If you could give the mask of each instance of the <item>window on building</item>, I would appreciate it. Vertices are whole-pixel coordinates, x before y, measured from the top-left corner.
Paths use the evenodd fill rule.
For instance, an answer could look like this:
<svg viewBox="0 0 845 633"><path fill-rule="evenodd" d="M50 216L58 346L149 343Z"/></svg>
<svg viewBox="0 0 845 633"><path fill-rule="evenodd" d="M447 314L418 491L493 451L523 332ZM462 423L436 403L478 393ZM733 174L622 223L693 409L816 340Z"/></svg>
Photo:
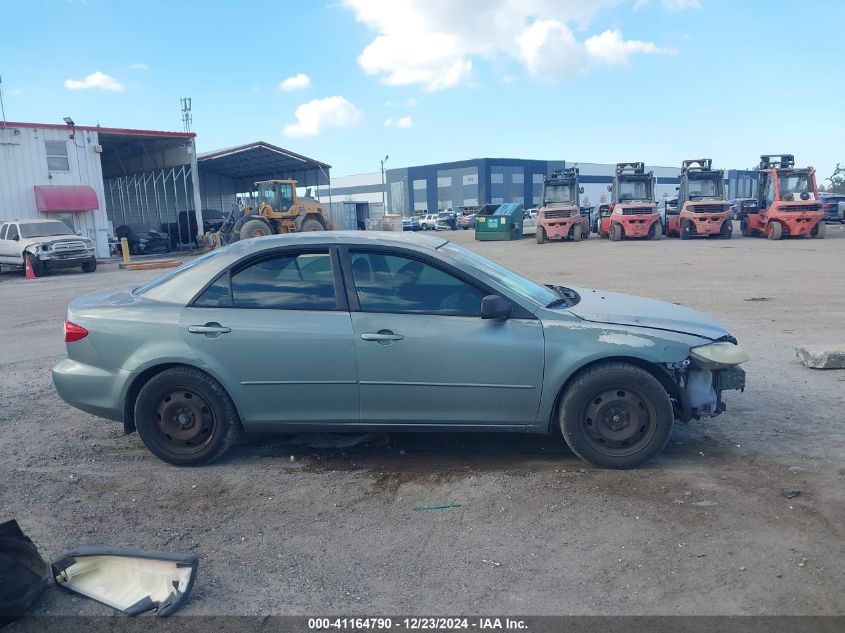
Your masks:
<svg viewBox="0 0 845 633"><path fill-rule="evenodd" d="M491 172L491 184L502 184L504 181L504 174L501 172Z"/></svg>
<svg viewBox="0 0 845 633"><path fill-rule="evenodd" d="M470 199L464 199L463 202L463 206L466 207L473 207L478 206L478 198L474 198Z"/></svg>
<svg viewBox="0 0 845 633"><path fill-rule="evenodd" d="M67 141L45 141L47 164L49 171L70 171L67 145Z"/></svg>
<svg viewBox="0 0 845 633"><path fill-rule="evenodd" d="M524 197L522 196L514 196L511 201L515 203L524 204Z"/></svg>
<svg viewBox="0 0 845 633"><path fill-rule="evenodd" d="M424 179L413 180L413 189L415 190L426 189L426 180Z"/></svg>
<svg viewBox="0 0 845 633"><path fill-rule="evenodd" d="M532 182L535 184L542 184L544 180L544 175L542 174L538 174L534 173L532 177Z"/></svg>
<svg viewBox="0 0 845 633"><path fill-rule="evenodd" d="M539 205L541 201L541 197L539 196L533 196L533 204L535 205Z"/></svg>
<svg viewBox="0 0 845 633"><path fill-rule="evenodd" d="M439 188L451 187L452 181L451 176L445 177L437 177L437 184Z"/></svg>
<svg viewBox="0 0 845 633"><path fill-rule="evenodd" d="M294 255L285 254L253 263L231 275L231 301L235 308L260 308L302 310L333 310L337 308L331 259L327 251ZM208 301L220 300L221 290L213 286L208 289L214 297L209 296Z"/></svg>
<svg viewBox="0 0 845 633"><path fill-rule="evenodd" d="M439 201L438 202L438 209L441 210L451 210L452 208L452 200L441 200Z"/></svg>
<svg viewBox="0 0 845 633"><path fill-rule="evenodd" d="M512 174L512 183L515 184L523 184L524 182L524 173L520 171L521 172L516 172Z"/></svg>
<svg viewBox="0 0 845 633"><path fill-rule="evenodd" d="M491 198L491 204L502 204L504 200L502 197L493 197L495 198Z"/></svg>
<svg viewBox="0 0 845 633"><path fill-rule="evenodd" d="M472 185L477 184L478 180L477 174L470 174L462 176L462 185Z"/></svg>

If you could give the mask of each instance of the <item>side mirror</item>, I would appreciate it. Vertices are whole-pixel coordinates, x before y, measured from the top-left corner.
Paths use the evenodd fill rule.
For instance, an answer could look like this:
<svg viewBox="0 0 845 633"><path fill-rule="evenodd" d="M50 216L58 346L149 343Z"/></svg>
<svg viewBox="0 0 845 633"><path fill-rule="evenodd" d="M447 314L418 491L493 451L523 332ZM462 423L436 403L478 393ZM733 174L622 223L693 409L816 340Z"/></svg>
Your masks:
<svg viewBox="0 0 845 633"><path fill-rule="evenodd" d="M20 238L19 235L15 235L12 239L14 241L19 241Z"/></svg>
<svg viewBox="0 0 845 633"><path fill-rule="evenodd" d="M511 316L512 310L510 303L505 299L498 295L490 295L483 297L481 304L481 319L506 319Z"/></svg>
<svg viewBox="0 0 845 633"><path fill-rule="evenodd" d="M584 187L579 187L579 192L580 194L584 194Z"/></svg>
<svg viewBox="0 0 845 633"><path fill-rule="evenodd" d="M607 187L607 191L610 192L612 192L612 185L608 185Z"/></svg>
<svg viewBox="0 0 845 633"><path fill-rule="evenodd" d="M78 236L80 236L82 235L82 231L77 229L73 232Z"/></svg>
<svg viewBox="0 0 845 633"><path fill-rule="evenodd" d="M166 616L178 610L188 597L195 579L198 561L197 556L128 550L121 550L104 547L83 547L63 554L51 565L54 579L58 585L68 590L76 592L131 615L153 610L160 616Z"/></svg>

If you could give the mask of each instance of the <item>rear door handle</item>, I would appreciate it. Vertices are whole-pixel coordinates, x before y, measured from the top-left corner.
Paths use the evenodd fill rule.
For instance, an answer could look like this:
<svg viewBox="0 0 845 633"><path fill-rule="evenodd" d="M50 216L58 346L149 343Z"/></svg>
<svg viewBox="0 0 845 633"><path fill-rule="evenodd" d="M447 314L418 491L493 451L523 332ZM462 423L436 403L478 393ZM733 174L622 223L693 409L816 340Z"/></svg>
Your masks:
<svg viewBox="0 0 845 633"><path fill-rule="evenodd" d="M204 325L193 325L189 326L188 331L191 333L210 335L218 335L231 332L231 328L224 326L222 326L218 323L208 323Z"/></svg>
<svg viewBox="0 0 845 633"><path fill-rule="evenodd" d="M389 331L381 331L377 333L362 333L361 338L366 341L385 342L399 341L404 339L403 335L395 334Z"/></svg>

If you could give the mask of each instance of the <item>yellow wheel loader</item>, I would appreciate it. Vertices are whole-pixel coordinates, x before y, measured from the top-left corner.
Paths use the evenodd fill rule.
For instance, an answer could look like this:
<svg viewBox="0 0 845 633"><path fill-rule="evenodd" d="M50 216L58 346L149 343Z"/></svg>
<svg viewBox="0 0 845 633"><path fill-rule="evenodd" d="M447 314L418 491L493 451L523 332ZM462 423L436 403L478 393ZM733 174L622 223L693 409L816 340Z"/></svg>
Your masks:
<svg viewBox="0 0 845 633"><path fill-rule="evenodd" d="M308 231L320 231L329 229L327 212L317 200L308 196L298 197L296 190L296 180L269 180L254 183L258 196L256 205L247 207L241 217L235 217L234 211L220 229L222 243L229 243L260 236Z"/></svg>

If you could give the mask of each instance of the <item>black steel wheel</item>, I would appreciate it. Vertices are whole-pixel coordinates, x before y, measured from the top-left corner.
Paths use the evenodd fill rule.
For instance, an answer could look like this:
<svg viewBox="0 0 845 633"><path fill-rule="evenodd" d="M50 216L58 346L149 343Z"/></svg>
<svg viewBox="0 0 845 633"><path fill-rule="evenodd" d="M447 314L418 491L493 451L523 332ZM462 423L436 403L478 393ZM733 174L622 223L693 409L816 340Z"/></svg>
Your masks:
<svg viewBox="0 0 845 633"><path fill-rule="evenodd" d="M140 390L135 406L135 423L140 436L146 447L161 459L175 465L198 465L208 463L220 457L233 443L241 424L233 403L221 385L215 380L203 372L188 367L178 367L166 370L152 377Z"/></svg>
<svg viewBox="0 0 845 633"><path fill-rule="evenodd" d="M621 469L639 466L659 453L667 443L671 434L674 416L671 401L663 386L652 374L637 366L621 362L608 362L589 368L577 376L568 387L561 402L559 413L561 430L568 445L579 457L596 466Z"/></svg>

